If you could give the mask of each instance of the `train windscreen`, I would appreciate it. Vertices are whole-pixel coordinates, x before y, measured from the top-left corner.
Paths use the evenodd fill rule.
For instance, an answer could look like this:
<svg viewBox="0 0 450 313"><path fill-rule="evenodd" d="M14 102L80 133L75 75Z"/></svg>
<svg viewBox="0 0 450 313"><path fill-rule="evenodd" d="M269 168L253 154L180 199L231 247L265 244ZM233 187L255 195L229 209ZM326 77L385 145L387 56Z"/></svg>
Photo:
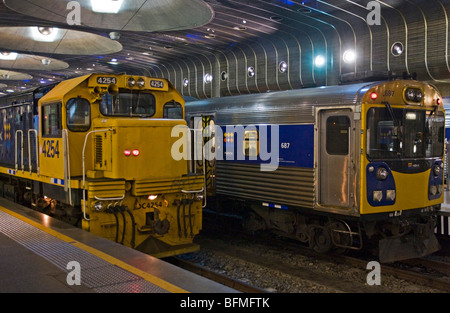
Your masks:
<svg viewBox="0 0 450 313"><path fill-rule="evenodd" d="M141 92L127 92L121 91L116 95L112 95L108 93L103 95L101 104L100 105L100 110L103 115L108 116L115 116L138 117L150 117L154 115L156 110L155 99L153 95L149 93Z"/></svg>
<svg viewBox="0 0 450 313"><path fill-rule="evenodd" d="M371 108L368 113L367 120L367 153L370 160L378 159L415 158L421 158L442 157L444 145L444 126L445 118L443 112L434 111L403 109Z"/></svg>

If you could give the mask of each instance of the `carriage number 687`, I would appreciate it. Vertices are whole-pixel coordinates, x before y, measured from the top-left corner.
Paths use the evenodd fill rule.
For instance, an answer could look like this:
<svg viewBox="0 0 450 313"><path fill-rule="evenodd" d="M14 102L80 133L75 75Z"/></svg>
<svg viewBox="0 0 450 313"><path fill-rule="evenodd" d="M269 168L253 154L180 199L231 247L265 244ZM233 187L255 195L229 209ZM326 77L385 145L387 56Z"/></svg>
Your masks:
<svg viewBox="0 0 450 313"><path fill-rule="evenodd" d="M290 143L288 142L285 142L281 143L281 148L284 149L289 149L290 145Z"/></svg>

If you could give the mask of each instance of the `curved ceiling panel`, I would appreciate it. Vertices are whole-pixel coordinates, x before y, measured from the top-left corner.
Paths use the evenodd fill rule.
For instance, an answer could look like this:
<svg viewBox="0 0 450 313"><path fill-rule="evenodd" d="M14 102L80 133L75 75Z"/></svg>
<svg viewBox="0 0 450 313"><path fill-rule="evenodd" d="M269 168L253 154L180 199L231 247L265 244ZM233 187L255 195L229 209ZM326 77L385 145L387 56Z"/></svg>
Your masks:
<svg viewBox="0 0 450 313"><path fill-rule="evenodd" d="M13 71L5 70L0 70L0 80L5 81L22 80L26 80L34 78L31 75Z"/></svg>
<svg viewBox="0 0 450 313"><path fill-rule="evenodd" d="M88 55L93 55L108 54L118 52L122 50L122 45L118 42L102 36L86 32L56 28L42 27L33 26L27 27L22 27L0 27L0 50L44 53L55 54Z"/></svg>
<svg viewBox="0 0 450 313"><path fill-rule="evenodd" d="M210 6L201 0L136 0L132 1L118 0L78 0L79 6L79 21L81 25L96 28L114 30L137 31L167 31L179 30L197 27L204 25L211 21L214 15L213 11ZM72 6L73 2L69 5L69 11L67 8L70 1L66 0L4 0L4 2L10 9L23 14L50 21L61 23L68 23L68 18L76 21L78 9L76 6Z"/></svg>
<svg viewBox="0 0 450 313"><path fill-rule="evenodd" d="M0 69L17 70L28 70L47 71L62 70L68 68L69 64L65 62L56 59L34 55L12 53L6 52L0 52Z"/></svg>

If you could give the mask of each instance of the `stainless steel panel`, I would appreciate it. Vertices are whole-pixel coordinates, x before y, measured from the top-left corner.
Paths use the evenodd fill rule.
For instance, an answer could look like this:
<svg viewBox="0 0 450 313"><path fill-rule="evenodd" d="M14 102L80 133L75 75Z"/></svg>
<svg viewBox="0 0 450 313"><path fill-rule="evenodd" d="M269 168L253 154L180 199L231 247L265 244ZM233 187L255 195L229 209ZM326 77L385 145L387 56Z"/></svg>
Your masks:
<svg viewBox="0 0 450 313"><path fill-rule="evenodd" d="M324 110L320 112L319 123L319 155L319 197L318 201L320 205L338 207L343 207L348 208L350 204L352 180L351 165L351 154L353 153L351 148L353 123L353 113L348 109L344 110ZM327 120L336 116L344 116L348 118L349 126L346 132L346 141L338 142L333 143L339 145L345 144L347 147L347 154L341 154L331 153L327 149L327 131L330 131L327 127ZM335 137L334 140L340 140Z"/></svg>
<svg viewBox="0 0 450 313"><path fill-rule="evenodd" d="M217 194L228 195L278 204L293 205L303 207L312 208L314 201L314 170L311 168L279 167L276 171L270 172L264 172L260 171L260 165L246 164L218 161L216 169L216 190Z"/></svg>

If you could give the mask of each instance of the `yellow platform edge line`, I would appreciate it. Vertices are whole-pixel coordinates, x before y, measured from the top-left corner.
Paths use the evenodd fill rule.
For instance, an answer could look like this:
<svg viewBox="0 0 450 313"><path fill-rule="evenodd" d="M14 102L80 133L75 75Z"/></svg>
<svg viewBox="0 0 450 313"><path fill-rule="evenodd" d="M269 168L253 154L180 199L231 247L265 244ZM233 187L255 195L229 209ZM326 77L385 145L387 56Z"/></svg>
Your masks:
<svg viewBox="0 0 450 313"><path fill-rule="evenodd" d="M36 222L17 213L0 206L0 210L25 222L57 238L73 245L108 262L109 263L115 265L144 279L149 282L158 286L169 292L174 293L189 293L185 290L157 277L139 269L126 263L103 252L84 244L58 232L42 225Z"/></svg>

